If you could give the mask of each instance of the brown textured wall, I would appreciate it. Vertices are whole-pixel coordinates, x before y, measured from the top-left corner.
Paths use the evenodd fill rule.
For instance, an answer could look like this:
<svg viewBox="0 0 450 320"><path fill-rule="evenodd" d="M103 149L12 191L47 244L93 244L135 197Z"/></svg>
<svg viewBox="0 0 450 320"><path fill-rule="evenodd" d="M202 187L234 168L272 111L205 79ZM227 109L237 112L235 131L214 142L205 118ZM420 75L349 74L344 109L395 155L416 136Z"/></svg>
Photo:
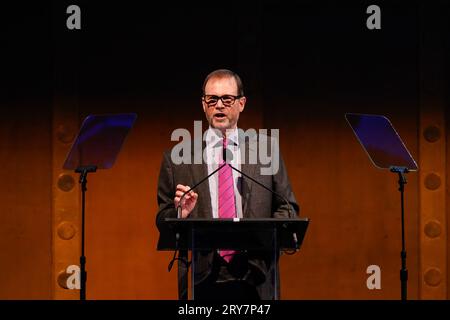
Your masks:
<svg viewBox="0 0 450 320"><path fill-rule="evenodd" d="M291 299L342 298L397 298L400 242L399 207L395 175L374 168L360 147L339 111L325 119L314 119L306 112L299 111L287 123L285 117L272 118L271 127L280 128L281 146L295 192L302 209L302 215L310 217L312 221L301 252L294 256L282 256L282 297ZM139 117L114 168L90 175L88 184L86 249L88 277L88 298L101 299L176 299L176 274L165 271L172 254L155 251L158 234L154 224L156 209L156 183L162 151L170 146L169 136L174 128L193 126L192 120L202 118L201 110L190 116L180 110L180 117L171 117L176 104L170 105L161 101L133 101ZM2 125L3 160L14 161L16 169L7 172L6 180L16 183L3 185L7 216L2 215L2 256L6 286L1 286L4 298L50 298L50 225L50 178L42 168L50 169L49 121L44 122L41 115L37 121L19 119ZM407 186L407 223L411 297L416 296L417 234L417 182L413 173ZM413 117L403 122L397 114L393 116L394 123L414 155L417 150L416 133L417 127ZM366 269L369 264L379 264L382 269L382 291L370 291L365 287ZM85 101L85 108L95 113L103 111L96 102ZM36 168L27 167L30 159L28 154L32 155ZM161 109L156 117L151 109L157 105ZM25 149L31 136L35 143ZM193 104L186 107L192 110L200 107ZM149 105L147 112L143 105Z"/></svg>
<svg viewBox="0 0 450 320"><path fill-rule="evenodd" d="M446 183L447 181L446 190L446 209L447 225L442 228L447 229L447 235L450 228L450 190L449 186L450 176L450 170L448 170L448 166L447 164L446 177ZM448 129L446 132L446 142L447 140L446 149L446 163L448 164L450 160L450 132ZM448 276L450 273L450 265L449 261L450 253L450 245L448 245L448 234L446 239L447 243L447 274ZM450 124L450 112L447 110L445 113L445 118L446 128L449 128ZM446 282L447 290L447 299L450 299L450 293L448 289L450 286L450 277L447 276L447 283Z"/></svg>
<svg viewBox="0 0 450 320"><path fill-rule="evenodd" d="M51 226L51 143L50 135L51 125L51 106L49 101L38 99L11 102L6 100L1 105L9 110L21 110L20 114L9 112L0 119L0 165L1 169L0 200L0 299L51 299L51 261L52 257Z"/></svg>
<svg viewBox="0 0 450 320"><path fill-rule="evenodd" d="M280 128L281 146L293 186L304 215L312 220L302 251L294 256L282 256L282 297L292 299L376 298L393 299L398 298L399 284L398 278L400 242L399 205L395 175L374 168L356 140L342 115L345 109L335 110L327 117L317 117L305 109L298 109L288 116L271 116L267 128ZM122 108L128 111L139 110L138 119L114 167L91 175L88 184L86 249L88 277L88 298L103 299L176 299L176 273L168 273L166 267L172 255L155 250L158 234L154 221L156 210L156 183L162 151L172 145L169 139L172 130L179 127L192 128L193 120L201 120L203 115L195 101L183 109L164 101L137 101L131 101L134 107ZM42 110L37 117L18 117L2 124L2 148L4 165L14 168L5 172L7 184L3 184L4 209L2 217L2 256L5 280L2 292L5 298L48 298L50 294L51 233L50 178L46 171L50 169L51 148L49 130L51 122L42 117ZM417 177L411 173L407 187L407 239L410 297L417 297ZM391 118L413 155L417 157L417 126L415 109L407 119L392 111ZM366 269L369 264L378 264L382 269L382 291L370 291L365 287ZM112 101L100 104L96 101L85 100L82 107L94 113L101 113L111 108ZM258 107L249 103L247 112ZM242 124L249 121L243 113ZM152 110L156 106L160 109L156 114ZM120 105L112 111L121 112ZM30 167L30 158L36 166ZM179 116L173 117L174 109ZM189 110L198 110L190 114Z"/></svg>

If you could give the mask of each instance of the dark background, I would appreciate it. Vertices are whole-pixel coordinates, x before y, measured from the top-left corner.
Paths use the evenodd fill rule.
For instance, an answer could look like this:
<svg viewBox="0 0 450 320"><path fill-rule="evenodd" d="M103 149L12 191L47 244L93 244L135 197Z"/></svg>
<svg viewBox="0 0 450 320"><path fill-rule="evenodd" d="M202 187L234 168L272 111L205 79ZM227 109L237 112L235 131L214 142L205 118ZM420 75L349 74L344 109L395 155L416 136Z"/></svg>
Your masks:
<svg viewBox="0 0 450 320"><path fill-rule="evenodd" d="M417 82L419 74L419 10L436 10L442 17L442 33L448 25L448 6L445 1L388 1L384 2L358 1L240 1L201 1L146 4L77 1L82 13L82 30L68 30L65 23L68 16L64 11L71 2L56 1L52 4L20 3L6 6L2 11L3 74L2 86L10 99L37 96L52 95L56 85L55 72L62 72L54 62L62 59L67 67L64 72L77 74L78 94L83 97L159 97L176 96L185 99L197 99L201 92L201 84L206 74L217 68L224 67L236 70L245 81L249 98L260 94L265 98L316 99L326 92L331 101L349 103L348 98L356 99L360 102L378 104L385 99L401 99L403 91L408 90ZM382 6L382 30L368 30L366 26L366 8L371 4ZM410 81L398 81L399 76Z"/></svg>

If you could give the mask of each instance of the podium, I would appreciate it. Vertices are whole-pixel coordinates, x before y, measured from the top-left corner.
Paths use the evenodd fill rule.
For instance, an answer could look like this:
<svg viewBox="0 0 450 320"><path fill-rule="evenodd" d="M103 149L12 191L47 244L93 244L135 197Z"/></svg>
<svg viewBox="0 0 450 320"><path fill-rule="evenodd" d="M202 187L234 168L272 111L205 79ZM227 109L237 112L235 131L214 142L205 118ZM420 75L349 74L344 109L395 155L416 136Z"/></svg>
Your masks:
<svg viewBox="0 0 450 320"><path fill-rule="evenodd" d="M274 291L273 296L275 300L279 300L279 290L278 286L279 280L278 259L281 251L299 251L309 223L309 218L300 218L290 219L274 218L254 219L250 218L238 219L209 219L189 218L185 219L171 218L166 218L165 223L171 231L161 236L158 245L158 250L179 251L179 268L184 266L180 262L184 263L186 274L189 267L186 263L189 250L191 254L191 298L195 301L195 288L197 267L195 261L195 257L199 252L212 251L220 249L226 249L244 252L263 253L270 254L270 261ZM179 299L187 299L187 276L179 278Z"/></svg>

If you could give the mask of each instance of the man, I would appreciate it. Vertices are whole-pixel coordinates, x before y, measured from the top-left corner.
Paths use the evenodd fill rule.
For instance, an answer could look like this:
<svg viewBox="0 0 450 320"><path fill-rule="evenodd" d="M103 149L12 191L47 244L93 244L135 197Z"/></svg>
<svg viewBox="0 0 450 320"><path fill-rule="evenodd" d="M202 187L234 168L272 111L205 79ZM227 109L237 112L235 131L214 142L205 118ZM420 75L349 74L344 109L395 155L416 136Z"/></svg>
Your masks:
<svg viewBox="0 0 450 320"><path fill-rule="evenodd" d="M241 78L235 73L225 68L211 72L206 78L203 85L202 106L209 124L202 149L206 163L198 164L173 164L170 151L164 154L159 177L158 192L159 211L157 215L157 223L162 238L164 227L164 218L176 218L178 214L176 208L180 208L181 218L272 218L293 218L297 216L299 209L292 191L283 161L280 156L279 163L271 175L263 174L261 163L251 163L248 154L257 147L261 136L247 137L237 127L240 113L244 110L246 103ZM273 299L273 278L270 254L218 250L214 252L200 253L194 258L196 263L195 286L195 299L244 299L248 300L265 299ZM230 154L228 161L234 167L257 180L284 197L289 205L281 198L272 194L227 165L222 168L194 190L189 191L190 187L215 170L223 163L224 150ZM273 139L268 139L269 144L273 145ZM181 273L188 271L184 268Z"/></svg>

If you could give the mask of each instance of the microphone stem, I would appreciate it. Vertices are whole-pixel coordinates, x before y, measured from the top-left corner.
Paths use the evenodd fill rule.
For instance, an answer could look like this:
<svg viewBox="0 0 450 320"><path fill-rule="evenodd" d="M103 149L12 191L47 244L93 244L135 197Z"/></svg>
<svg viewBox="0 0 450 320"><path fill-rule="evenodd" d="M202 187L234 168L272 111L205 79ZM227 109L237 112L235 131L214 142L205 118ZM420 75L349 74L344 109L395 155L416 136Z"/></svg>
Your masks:
<svg viewBox="0 0 450 320"><path fill-rule="evenodd" d="M290 204L286 198L280 194L269 188L260 182L259 182L255 179L244 173L230 164L228 164L231 168L257 184L273 194L274 194L284 201L286 203L289 216L289 218L295 218L292 214L291 208ZM298 248L298 241L297 236L295 232L293 232L293 240L295 244L295 247Z"/></svg>
<svg viewBox="0 0 450 320"><path fill-rule="evenodd" d="M260 182L255 179L244 173L240 170L236 168L230 164L228 164L231 168L241 174L245 177L249 179L254 182L268 191L274 194L280 198L286 203L289 214L289 217L292 217L292 213L290 204L289 203L285 197L269 188Z"/></svg>
<svg viewBox="0 0 450 320"><path fill-rule="evenodd" d="M219 166L219 167L204 178L194 185L195 186L190 187L190 189L183 193L182 197L181 197L178 205L176 209L177 213L177 218L181 218L182 214L181 213L181 206L183 198L191 191L201 184L202 183L209 178L218 171L224 167L227 163L223 163L223 164Z"/></svg>

